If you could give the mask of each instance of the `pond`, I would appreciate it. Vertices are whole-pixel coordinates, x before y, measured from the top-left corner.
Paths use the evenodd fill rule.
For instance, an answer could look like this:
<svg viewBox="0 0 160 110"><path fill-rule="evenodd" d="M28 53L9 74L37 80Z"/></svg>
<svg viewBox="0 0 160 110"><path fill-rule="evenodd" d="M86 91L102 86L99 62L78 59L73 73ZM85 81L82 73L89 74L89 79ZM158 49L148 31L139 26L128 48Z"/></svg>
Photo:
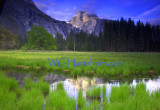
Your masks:
<svg viewBox="0 0 160 110"><path fill-rule="evenodd" d="M124 84L128 82L126 81L127 82L122 82L119 80L111 80L107 82L105 82L101 79L95 77L91 79L86 77L78 77L77 79L71 78L67 78L66 80L62 81L55 82L50 85L50 89L52 90L56 89L56 86L58 82L62 82L64 86L64 88L69 96L74 98L77 99L78 97L78 92L81 88L83 91L83 97L87 98L86 97L86 90L93 87L99 87L99 86L101 87L105 85L106 87L106 96L108 99L109 101L109 98L111 91L112 86L116 86L118 87L121 85L119 84ZM128 84L130 84L130 86L136 86L138 83L143 82L145 85L146 83L146 89L151 93L159 89L160 89L160 75L159 77L155 77L151 79L152 78L133 78L132 82ZM101 103L102 101L102 94L101 96Z"/></svg>
<svg viewBox="0 0 160 110"><path fill-rule="evenodd" d="M78 95L78 91L81 89L83 92L83 97L87 98L86 97L86 90L90 88L101 86L101 88L104 84L106 87L106 96L108 99L109 101L109 98L112 86L120 86L120 84L124 84L127 83L131 85L132 86L136 86L136 84L142 82L146 84L146 88L150 93L160 89L160 76L123 76L125 77L119 76L109 77L104 79L104 78L93 77L91 78L82 76L78 76L75 78L68 76L64 75L66 74L61 74L49 73L45 72L47 73L43 73L44 76L45 74L45 81L49 83L50 85L50 89L51 91L55 89L57 84L57 83L62 82L64 86L64 88L69 96L74 98L77 99ZM37 74L33 74L33 72L26 72L11 70L13 71L7 71L5 72L8 77L12 77L18 80L19 85L24 85L24 80L26 77L30 77L32 80L37 81L38 81L41 76L42 78L42 74ZM102 97L101 98L102 100Z"/></svg>

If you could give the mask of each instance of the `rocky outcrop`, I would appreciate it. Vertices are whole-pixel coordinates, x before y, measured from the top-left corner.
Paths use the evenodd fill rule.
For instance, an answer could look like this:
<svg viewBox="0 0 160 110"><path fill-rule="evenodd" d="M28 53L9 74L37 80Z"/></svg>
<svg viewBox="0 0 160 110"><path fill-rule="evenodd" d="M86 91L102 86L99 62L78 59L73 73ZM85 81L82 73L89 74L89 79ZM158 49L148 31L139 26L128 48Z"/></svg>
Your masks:
<svg viewBox="0 0 160 110"><path fill-rule="evenodd" d="M66 37L69 32L73 29L74 31L75 27L74 29L71 24L67 24L66 22L62 21L60 21L56 20L45 14L37 8L32 0L2 0L3 2L1 5L2 8L0 12L0 25L1 25L15 34L23 36L29 31L32 25L38 25L44 28L50 33L54 36L58 33L63 35L63 37Z"/></svg>
<svg viewBox="0 0 160 110"><path fill-rule="evenodd" d="M78 11L75 17L74 16L70 22L70 25L71 23L73 27L74 25L74 27L82 29L82 30L87 32L91 34L95 34L98 35L100 31L100 29L103 33L104 20L103 20L99 18L98 17L97 15L88 13L87 11Z"/></svg>

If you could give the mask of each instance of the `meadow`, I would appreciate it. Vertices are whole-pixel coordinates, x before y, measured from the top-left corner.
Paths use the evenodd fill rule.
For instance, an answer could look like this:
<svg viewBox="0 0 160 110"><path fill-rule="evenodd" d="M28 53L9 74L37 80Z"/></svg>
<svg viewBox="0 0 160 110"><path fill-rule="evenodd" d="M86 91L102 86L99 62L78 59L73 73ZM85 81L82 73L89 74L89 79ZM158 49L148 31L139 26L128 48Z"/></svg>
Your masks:
<svg viewBox="0 0 160 110"><path fill-rule="evenodd" d="M147 92L145 84L141 83L137 84L137 86L135 87L128 84L123 84L119 86L121 87L113 87L111 88L111 92L109 98L109 100L106 100L108 96L106 97L106 90L107 88L105 86L101 87L95 87L92 89L88 89L88 94L92 97L96 97L102 94L103 100L101 103L99 99L96 98L88 101L83 97L81 89L79 92L77 100L73 98L68 96L66 91L64 90L63 83L58 83L56 89L52 91L49 90L49 84L48 84L44 81L44 77L43 77L36 82L33 81L28 78L25 79L25 85L24 87L16 85L19 83L14 79L11 79L6 77L2 71L0 71L0 110L78 110L99 110L97 109L106 110L158 110L160 107L160 91L156 91L152 93Z"/></svg>
<svg viewBox="0 0 160 110"><path fill-rule="evenodd" d="M160 72L160 53L152 53L138 52L140 53L132 52L83 52L63 51L36 51L38 52L32 51L22 51L18 50L20 51L0 51L0 68L3 69L15 69L33 71L31 70L40 71L44 70L47 71L52 71L58 73L62 72L71 75L71 76L80 75L104 76L113 75L152 75L159 74ZM77 62L84 62L82 61L89 62L91 58L93 62L108 62L106 63L115 62L122 62L125 64L122 66L82 66L84 65L78 66L73 67L73 62L70 62L70 63L69 67L59 67L57 62L55 67L53 62L51 62L52 64L52 68L49 63L48 59L52 60L53 59L62 59L60 58L65 58L65 60L61 60L61 61L59 65L63 65L66 63L67 59L72 60L75 58L76 63Z"/></svg>

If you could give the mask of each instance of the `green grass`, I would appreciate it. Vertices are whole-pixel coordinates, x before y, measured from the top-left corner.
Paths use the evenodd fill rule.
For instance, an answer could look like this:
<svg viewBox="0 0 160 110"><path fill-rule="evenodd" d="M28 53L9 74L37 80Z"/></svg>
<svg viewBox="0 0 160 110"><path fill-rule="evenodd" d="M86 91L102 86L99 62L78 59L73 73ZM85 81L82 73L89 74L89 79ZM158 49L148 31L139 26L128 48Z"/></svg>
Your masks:
<svg viewBox="0 0 160 110"><path fill-rule="evenodd" d="M33 88L40 89L38 90L42 91L43 95L45 96L49 94L49 84L44 81L44 77L43 77L36 83L30 80L32 79L28 78L25 78L25 86L26 90L28 90Z"/></svg>
<svg viewBox="0 0 160 110"><path fill-rule="evenodd" d="M16 103L15 102L17 101L17 97L15 92L10 92L12 91L7 90L4 88L0 87L0 110L17 110L15 109L16 107Z"/></svg>
<svg viewBox="0 0 160 110"><path fill-rule="evenodd" d="M40 81L37 83L32 82L32 84L31 84L29 89L25 88L27 87L23 88L17 85L18 83L15 79L7 78L1 70L0 73L0 110L30 110L28 109L36 110L40 110L42 107L44 102L43 93L43 89L39 89L41 88L42 85L40 84L41 86L39 86ZM33 84L34 86L34 87L32 86ZM29 80L27 81L29 82ZM31 83L31 80L30 82ZM34 88L35 87L37 88ZM49 89L48 90L49 92Z"/></svg>
<svg viewBox="0 0 160 110"><path fill-rule="evenodd" d="M101 87L92 87L94 88L87 89L86 94L87 97L93 99L100 99L101 91Z"/></svg>
<svg viewBox="0 0 160 110"><path fill-rule="evenodd" d="M72 98L69 97L64 89L63 85L64 84L60 83L58 84L57 85L57 89L51 92L48 97L46 101L46 110L74 110L76 107L76 100Z"/></svg>
<svg viewBox="0 0 160 110"><path fill-rule="evenodd" d="M101 106L99 102L99 100L93 100L92 102L80 109L83 110L101 110L102 107Z"/></svg>
<svg viewBox="0 0 160 110"><path fill-rule="evenodd" d="M142 83L138 83L136 87L131 87L131 86L127 84L123 84L118 87L112 87L109 102L107 100L103 100L103 104L102 102L101 104L99 100L94 100L87 103L86 99L82 96L82 91L80 90L78 95L78 99L76 100L68 96L65 90L64 91L63 83L58 83L56 89L52 91L50 91L48 95L44 96L45 91L49 91L48 88L48 84L44 85L44 77L42 77L39 81L35 82L27 78L25 80L25 86L23 87L16 85L18 84L16 80L15 79L7 78L1 70L0 73L0 110L45 110L43 109L50 110L75 110L76 108L76 102L77 100L78 108L80 110L132 110L159 110L160 106L160 90L154 92L150 94L146 89L146 85ZM87 90L87 94L90 96L96 97L100 97L101 91L101 87L95 87ZM104 85L102 88L102 94L106 94L106 88Z"/></svg>
<svg viewBox="0 0 160 110"><path fill-rule="evenodd" d="M104 102L108 101L106 99L106 85L103 85L102 90L103 98L103 102Z"/></svg>
<svg viewBox="0 0 160 110"><path fill-rule="evenodd" d="M113 102L118 101L116 102L124 101L128 98L130 94L129 93L130 87L126 84L122 85L121 84L119 88L117 87L112 87L111 91L110 102Z"/></svg>
<svg viewBox="0 0 160 110"><path fill-rule="evenodd" d="M160 91L153 92L152 94L149 94L148 90L147 92L146 89L145 84L141 83L139 83L136 87L131 89L131 87L130 86L126 84L119 87L112 87L112 89L110 99L110 103L104 105L104 109L111 110L116 110L114 109L123 110L158 110L160 106L160 101L159 103L160 97ZM135 93L132 93L133 92Z"/></svg>
<svg viewBox="0 0 160 110"><path fill-rule="evenodd" d="M83 91L81 89L78 94L78 98L77 101L78 105L78 109L80 109L86 106L86 101L84 97L83 96Z"/></svg>
<svg viewBox="0 0 160 110"><path fill-rule="evenodd" d="M43 98L40 90L35 88L34 90L34 88L28 91L24 91L22 95L18 100L17 106L17 110L38 110L42 109L44 101L44 99Z"/></svg>
<svg viewBox="0 0 160 110"><path fill-rule="evenodd" d="M160 72L160 53L147 53L141 52L141 53L113 52L81 52L61 51L50 51L52 52L46 51L42 52L42 51L37 52L21 51L0 51L0 68L18 68L18 64L19 66L23 66L18 69L31 70L37 70L40 66L40 70L55 71L59 71L64 72L62 71L68 70L69 72L68 73L74 76L74 75L78 75L82 74L87 75L95 75L100 76L113 75L117 75L121 74L125 75L134 74L159 74ZM57 61L56 65L58 66L54 67L53 65L51 68L48 59L58 59L65 58L65 60L61 60L60 63L61 66L65 65L66 61L67 63L67 58L72 61L74 57L76 62L81 62L85 61L86 62L90 62L90 58L91 58L93 62L108 62L106 63L115 62L124 62L124 66L79 66L73 67L73 62L70 62L69 67L59 67Z"/></svg>
<svg viewBox="0 0 160 110"><path fill-rule="evenodd" d="M17 88L18 83L17 82L15 79L10 79L6 78L4 74L0 74L0 87L9 91L15 91ZM0 72L1 72L1 71L0 70Z"/></svg>

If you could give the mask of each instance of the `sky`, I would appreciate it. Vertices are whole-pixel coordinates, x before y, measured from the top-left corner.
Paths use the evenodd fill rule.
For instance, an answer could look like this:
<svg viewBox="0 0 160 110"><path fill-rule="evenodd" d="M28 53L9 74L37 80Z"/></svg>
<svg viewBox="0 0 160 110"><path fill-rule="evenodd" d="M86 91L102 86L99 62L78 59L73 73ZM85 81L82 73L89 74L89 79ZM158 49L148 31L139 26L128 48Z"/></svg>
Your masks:
<svg viewBox="0 0 160 110"><path fill-rule="evenodd" d="M159 24L160 26L160 0L33 0L36 6L42 11L53 18L59 20L64 21L68 21L72 19L72 17L76 15L77 11L81 10L85 10L89 12L90 13L97 14L98 17L103 19L107 19L116 20L122 18L120 17L124 17L126 19L130 18L135 21L135 22L139 20L139 19L144 22L149 22L156 25Z"/></svg>

